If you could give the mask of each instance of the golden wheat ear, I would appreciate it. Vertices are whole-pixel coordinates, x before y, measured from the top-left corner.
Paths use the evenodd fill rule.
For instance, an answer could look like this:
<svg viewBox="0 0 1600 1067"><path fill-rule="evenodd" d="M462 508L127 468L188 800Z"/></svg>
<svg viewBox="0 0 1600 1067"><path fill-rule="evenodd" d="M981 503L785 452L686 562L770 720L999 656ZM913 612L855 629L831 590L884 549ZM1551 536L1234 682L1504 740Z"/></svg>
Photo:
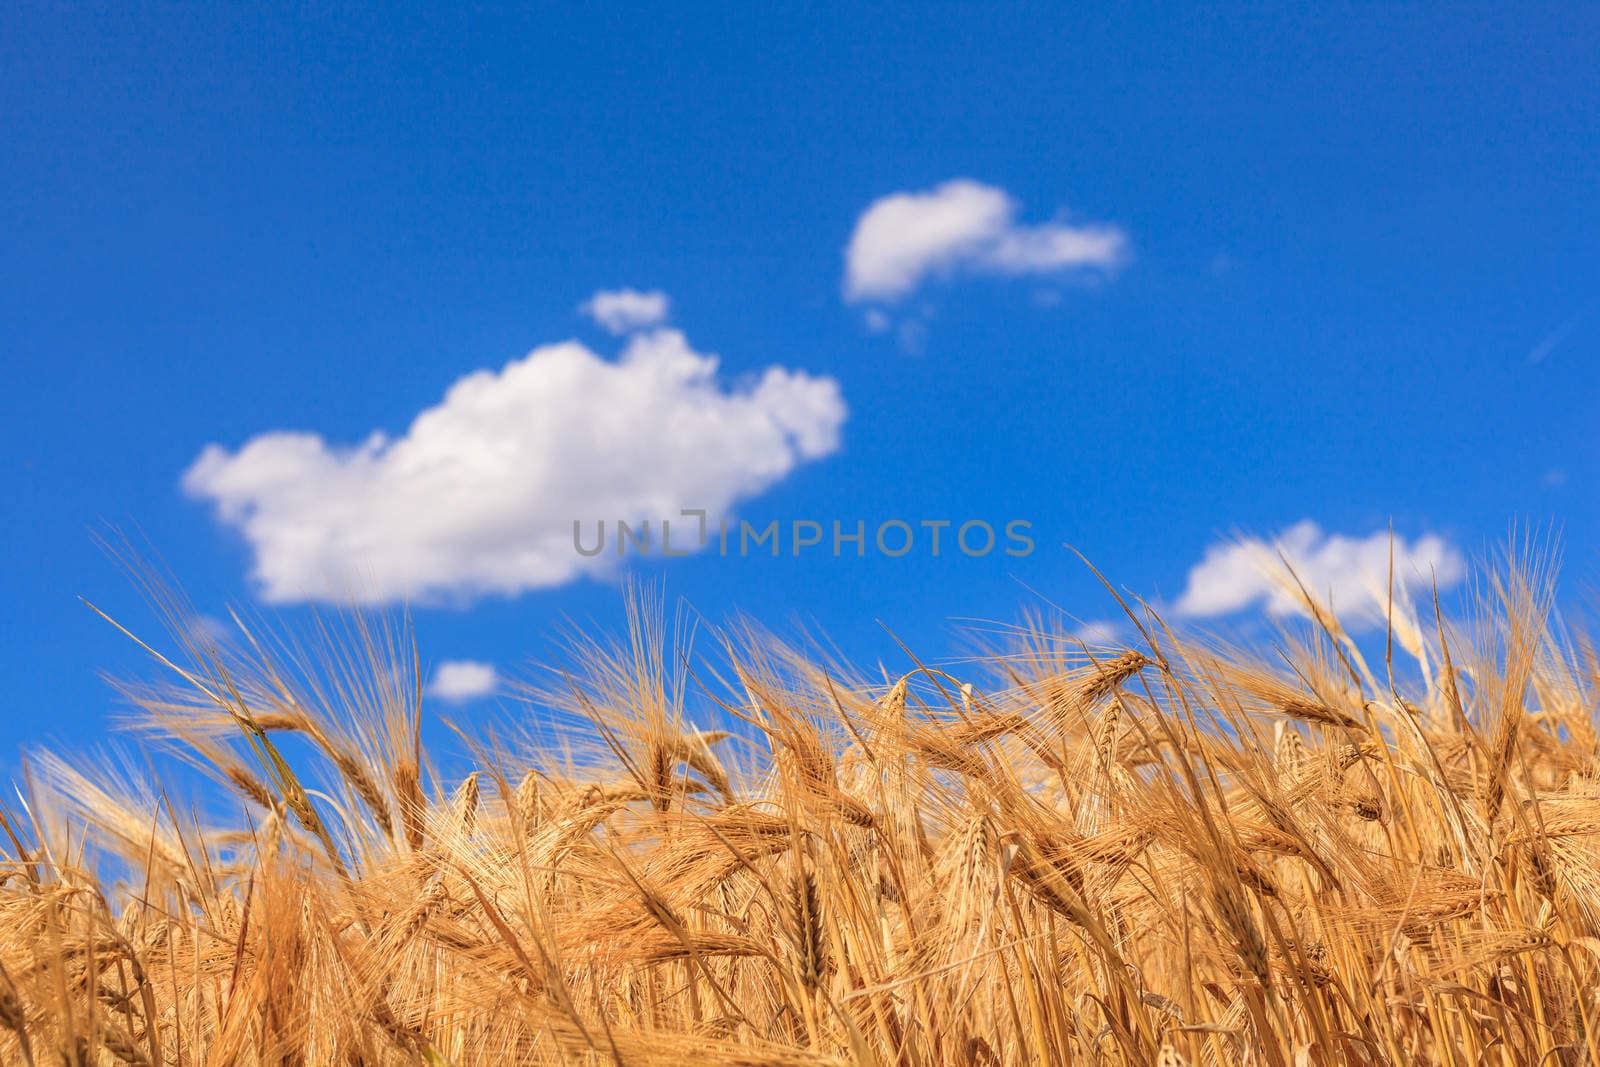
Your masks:
<svg viewBox="0 0 1600 1067"><path fill-rule="evenodd" d="M748 623L713 632L703 655L655 594L633 592L625 635L577 634L522 686L511 727L455 723L464 751L437 761L422 744L421 661L404 621L352 613L309 616L299 630L244 615L196 631L179 595L159 593L164 617L189 620L149 647L163 681L125 686L139 758L120 766L76 752L31 757L15 801L0 806L0 1063L212 1063L1207 1064L1600 1062L1600 755L1594 730L1600 654L1554 614L1553 555L1523 542L1482 572L1472 610L1421 619L1391 580L1376 640L1327 604L1243 644L1177 630L1147 605L1118 596L1132 622L1128 647L1095 647L1037 616L973 657L856 671L833 652L779 641ZM205 772L203 801L189 806L154 771L158 748Z"/></svg>

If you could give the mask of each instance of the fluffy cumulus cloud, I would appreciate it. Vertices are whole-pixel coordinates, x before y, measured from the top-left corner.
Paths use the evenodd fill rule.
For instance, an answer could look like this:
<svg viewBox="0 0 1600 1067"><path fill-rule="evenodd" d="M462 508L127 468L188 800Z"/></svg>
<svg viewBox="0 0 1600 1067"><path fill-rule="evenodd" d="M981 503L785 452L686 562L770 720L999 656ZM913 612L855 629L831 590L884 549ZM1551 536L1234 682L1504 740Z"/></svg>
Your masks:
<svg viewBox="0 0 1600 1067"><path fill-rule="evenodd" d="M578 309L611 334L618 336L665 323L670 315L670 300L665 293L658 291L642 291L626 288L617 290L603 290L597 292Z"/></svg>
<svg viewBox="0 0 1600 1067"><path fill-rule="evenodd" d="M498 685L498 674L491 664L467 660L443 661L436 668L426 689L426 695L451 703L459 703L488 696L494 692Z"/></svg>
<svg viewBox="0 0 1600 1067"><path fill-rule="evenodd" d="M922 192L898 192L878 199L860 216L846 250L845 298L852 302L896 303L911 294L929 277L968 274L1028 275L1075 271L1110 272L1129 257L1129 240L1120 228L1107 224L1074 225L1059 221L1028 225L1017 222L1018 203L1004 190L967 179L956 179Z"/></svg>
<svg viewBox="0 0 1600 1067"><path fill-rule="evenodd" d="M236 450L208 445L182 478L186 492L213 505L220 521L239 530L254 552L253 576L267 601L452 601L554 587L611 564L576 552L573 523L582 520L590 542L598 520L659 521L692 507L716 515L775 484L800 465L836 451L846 410L837 381L774 366L738 385L719 381L717 357L696 352L676 329L636 333L614 361L572 341L541 347L495 371L482 370L458 380L438 403L420 413L398 439L376 432L357 445L341 446L309 432L272 432L253 438Z"/></svg>
<svg viewBox="0 0 1600 1067"><path fill-rule="evenodd" d="M1466 573L1462 552L1437 535L1425 535L1410 541L1383 530L1362 538L1326 533L1317 523L1305 519L1271 539L1247 538L1211 546L1189 573L1185 590L1175 606L1179 613L1191 616L1219 616L1258 606L1280 615L1304 610L1295 584L1284 567L1285 561L1308 591L1333 607L1342 620L1359 624L1378 620L1389 597L1391 554L1396 598L1411 594L1430 596L1435 583L1441 590L1459 583Z"/></svg>

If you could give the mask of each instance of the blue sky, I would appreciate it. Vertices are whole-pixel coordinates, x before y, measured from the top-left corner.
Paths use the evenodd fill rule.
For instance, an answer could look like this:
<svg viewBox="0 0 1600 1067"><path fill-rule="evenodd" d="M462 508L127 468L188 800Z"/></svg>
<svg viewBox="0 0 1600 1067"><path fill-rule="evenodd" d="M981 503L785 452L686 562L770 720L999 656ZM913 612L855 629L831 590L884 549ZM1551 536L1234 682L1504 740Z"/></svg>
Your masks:
<svg viewBox="0 0 1600 1067"><path fill-rule="evenodd" d="M712 505L753 521L1028 520L1037 547L1031 555L722 558L719 553L627 564L714 620L743 609L780 630L801 619L864 660L898 655L884 627L932 658L955 653L954 619L1006 620L1045 598L1092 622L1115 610L1062 542L1071 541L1118 583L1210 624L1247 625L1274 605L1221 543L1234 530L1289 540L1327 587L1345 590L1371 562L1371 536L1394 524L1403 556L1455 574L1521 523L1558 528L1566 548L1570 596L1596 569L1600 318L1600 8L1564 6L1063 11L1058 4L991 13L951 6L900 12L707 10L690 19L622 10L506 13L126 5L113 12L23 3L0 17L7 58L0 76L0 326L8 384L0 401L1 558L0 749L96 736L115 703L96 672L149 675L141 655L78 602L85 595L146 633L155 623L90 534L110 524L151 545L204 612L270 600L291 624L335 586L329 567L364 567L381 600L412 599L425 657L516 673L564 616L619 627L618 571L586 572L549 533L572 518ZM666 316L643 314L618 337L579 311L597 292L665 294ZM461 718L497 713L495 697L450 703L435 706Z"/></svg>

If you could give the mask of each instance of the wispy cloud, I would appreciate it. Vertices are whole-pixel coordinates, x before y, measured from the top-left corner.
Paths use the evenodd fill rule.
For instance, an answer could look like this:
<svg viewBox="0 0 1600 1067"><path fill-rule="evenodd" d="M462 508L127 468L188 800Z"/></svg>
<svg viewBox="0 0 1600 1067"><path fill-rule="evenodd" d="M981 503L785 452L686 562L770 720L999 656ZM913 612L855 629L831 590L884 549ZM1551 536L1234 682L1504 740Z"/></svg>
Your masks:
<svg viewBox="0 0 1600 1067"><path fill-rule="evenodd" d="M1017 222L1018 204L1006 191L968 179L956 179L925 191L892 193L873 202L859 218L845 253L844 297L850 302L889 305L904 299L930 277L962 274L1033 275L1075 271L1110 272L1130 258L1129 242L1123 230L1111 224L1072 224L1061 221L1027 224Z"/></svg>
<svg viewBox="0 0 1600 1067"><path fill-rule="evenodd" d="M609 566L574 551L573 521L660 519L691 507L718 513L771 487L800 465L834 453L847 412L837 381L775 366L736 386L719 382L717 357L695 351L678 330L662 329L632 335L618 359L610 360L573 341L543 346L495 371L480 370L457 381L439 402L418 414L398 439L376 431L360 444L339 446L312 432L274 432L255 437L236 450L207 446L181 479L187 493L212 504L219 519L242 534L254 553L253 577L269 602L454 600L554 587Z"/></svg>
<svg viewBox="0 0 1600 1067"><path fill-rule="evenodd" d="M1527 357L1527 362L1535 365L1544 362L1553 352L1567 341L1571 335L1600 305L1600 300L1591 300L1549 334L1530 350Z"/></svg>
<svg viewBox="0 0 1600 1067"><path fill-rule="evenodd" d="M1308 518L1269 539L1247 537L1211 546L1189 573L1184 592L1175 605L1177 613L1193 617L1227 615L1263 605L1269 613L1281 615L1305 610L1295 579L1349 623L1364 624L1379 620L1388 598L1392 544L1394 586L1398 596L1432 591L1435 581L1441 590L1457 584L1465 575L1465 561L1460 551L1441 536L1428 534L1411 541L1380 530L1362 538L1328 533Z"/></svg>
<svg viewBox="0 0 1600 1067"><path fill-rule="evenodd" d="M1081 622L1072 632L1073 637L1087 645L1095 647L1111 645L1119 639L1121 628L1115 623L1109 620L1098 619Z"/></svg>
<svg viewBox="0 0 1600 1067"><path fill-rule="evenodd" d="M490 664L467 660L441 662L436 668L426 689L426 695L451 703L461 703L490 695L497 689L499 681L496 669Z"/></svg>
<svg viewBox="0 0 1600 1067"><path fill-rule="evenodd" d="M599 290L578 309L608 332L617 336L643 329L658 326L666 322L670 313L670 301L666 293L658 291L645 291L626 288L617 290Z"/></svg>

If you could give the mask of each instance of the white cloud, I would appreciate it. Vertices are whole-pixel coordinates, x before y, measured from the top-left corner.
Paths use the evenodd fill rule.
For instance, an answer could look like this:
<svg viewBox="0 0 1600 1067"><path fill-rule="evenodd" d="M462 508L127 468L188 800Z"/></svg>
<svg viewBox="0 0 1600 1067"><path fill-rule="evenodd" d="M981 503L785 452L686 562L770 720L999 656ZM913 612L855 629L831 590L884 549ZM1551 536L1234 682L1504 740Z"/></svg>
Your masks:
<svg viewBox="0 0 1600 1067"><path fill-rule="evenodd" d="M642 291L626 288L617 290L599 290L578 309L612 335L621 335L643 329L658 326L666 322L670 312L670 300L665 293L658 291Z"/></svg>
<svg viewBox="0 0 1600 1067"><path fill-rule="evenodd" d="M1323 602L1330 602L1342 620L1359 624L1377 621L1388 598L1391 538L1386 530L1361 538L1325 533L1316 522L1304 519L1269 541L1250 537L1209 547L1189 573L1186 588L1174 607L1181 614L1192 616L1225 615L1263 604L1272 615L1304 611L1295 586L1283 568L1286 560L1306 589ZM1462 552L1441 537L1429 533L1410 542L1398 536L1393 537L1393 576L1397 599L1408 593L1430 597L1435 580L1441 590L1459 583L1466 573Z"/></svg>
<svg viewBox="0 0 1600 1067"><path fill-rule="evenodd" d="M264 598L272 602L458 600L555 586L616 565L577 554L572 523L582 520L590 544L598 521L672 519L684 508L704 508L714 517L781 480L800 464L835 452L846 410L837 381L775 366L734 387L717 381L718 358L693 351L679 331L665 329L634 335L614 362L573 341L543 346L497 371L481 370L459 380L396 440L376 432L354 447L331 444L313 432L272 432L253 438L236 451L209 444L182 478L187 493L212 503L220 520L240 531L254 552L253 576Z"/></svg>
<svg viewBox="0 0 1600 1067"><path fill-rule="evenodd" d="M1073 637L1087 645L1097 647L1110 645L1118 641L1121 627L1111 621L1098 619L1085 621L1079 624L1073 632Z"/></svg>
<svg viewBox="0 0 1600 1067"><path fill-rule="evenodd" d="M481 662L461 660L442 662L437 666L426 689L427 695L452 703L459 703L489 695L498 687L498 676L494 666Z"/></svg>
<svg viewBox="0 0 1600 1067"><path fill-rule="evenodd" d="M848 301L892 303L912 293L928 276L958 273L1016 275L1053 273L1068 270L1110 271L1125 261L1129 253L1127 236L1120 228L1108 224L1070 225L1060 221L1025 226L1016 221L1018 205L1004 190L967 179L955 179L925 192L899 192L878 199L860 216L846 251L845 297Z"/></svg>

